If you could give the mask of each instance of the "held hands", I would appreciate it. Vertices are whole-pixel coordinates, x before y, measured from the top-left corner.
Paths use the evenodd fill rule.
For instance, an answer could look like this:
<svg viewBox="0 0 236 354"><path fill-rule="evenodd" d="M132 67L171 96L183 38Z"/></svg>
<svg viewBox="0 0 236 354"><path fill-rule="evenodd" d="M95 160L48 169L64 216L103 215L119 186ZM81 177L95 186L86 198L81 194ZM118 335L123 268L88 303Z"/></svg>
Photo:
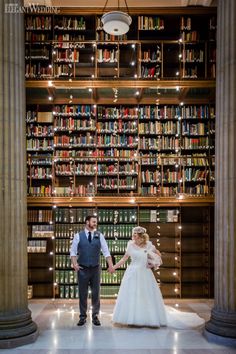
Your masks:
<svg viewBox="0 0 236 354"><path fill-rule="evenodd" d="M116 271L115 270L114 266L109 266L108 268L108 272L111 274L112 274Z"/></svg>

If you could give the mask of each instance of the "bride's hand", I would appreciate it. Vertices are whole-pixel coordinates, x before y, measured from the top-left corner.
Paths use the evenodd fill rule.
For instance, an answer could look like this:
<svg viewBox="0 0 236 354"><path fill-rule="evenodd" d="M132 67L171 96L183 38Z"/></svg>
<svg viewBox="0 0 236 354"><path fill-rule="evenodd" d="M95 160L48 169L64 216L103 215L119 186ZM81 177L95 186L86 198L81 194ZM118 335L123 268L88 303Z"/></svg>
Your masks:
<svg viewBox="0 0 236 354"><path fill-rule="evenodd" d="M109 265L108 272L112 274L113 272L114 274L115 270L113 266L112 267L110 266Z"/></svg>

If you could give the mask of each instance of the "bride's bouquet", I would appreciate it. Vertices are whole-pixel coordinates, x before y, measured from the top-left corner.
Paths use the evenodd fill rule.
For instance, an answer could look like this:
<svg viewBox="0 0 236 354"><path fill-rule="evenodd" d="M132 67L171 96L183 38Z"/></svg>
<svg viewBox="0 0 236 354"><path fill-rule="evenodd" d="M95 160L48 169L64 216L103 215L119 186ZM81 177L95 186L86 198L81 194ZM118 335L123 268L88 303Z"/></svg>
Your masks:
<svg viewBox="0 0 236 354"><path fill-rule="evenodd" d="M153 268L151 269L157 270L163 262L162 261L161 257L157 254L154 252L150 250L147 253L147 264L148 268Z"/></svg>

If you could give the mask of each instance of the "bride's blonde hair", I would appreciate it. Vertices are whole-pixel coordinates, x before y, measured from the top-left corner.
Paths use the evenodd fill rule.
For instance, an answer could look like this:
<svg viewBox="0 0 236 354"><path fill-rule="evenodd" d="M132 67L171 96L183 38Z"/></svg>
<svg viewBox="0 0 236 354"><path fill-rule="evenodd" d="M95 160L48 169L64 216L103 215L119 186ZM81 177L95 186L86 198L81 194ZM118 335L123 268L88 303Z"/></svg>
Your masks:
<svg viewBox="0 0 236 354"><path fill-rule="evenodd" d="M133 228L133 234L136 233L137 233L140 238L142 239L142 243L140 244L145 245L146 245L149 240L149 236L146 231L146 229L140 226L136 226L138 227Z"/></svg>

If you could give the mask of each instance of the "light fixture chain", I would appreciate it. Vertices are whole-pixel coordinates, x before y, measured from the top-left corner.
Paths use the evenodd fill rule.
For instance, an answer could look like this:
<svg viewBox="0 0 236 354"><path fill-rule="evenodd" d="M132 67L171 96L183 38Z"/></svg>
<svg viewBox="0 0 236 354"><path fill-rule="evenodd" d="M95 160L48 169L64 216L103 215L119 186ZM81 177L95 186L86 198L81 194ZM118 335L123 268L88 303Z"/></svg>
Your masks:
<svg viewBox="0 0 236 354"><path fill-rule="evenodd" d="M106 7L108 2L108 0L106 0L106 2L103 9L102 13L104 13Z"/></svg>
<svg viewBox="0 0 236 354"><path fill-rule="evenodd" d="M127 3L127 2L128 1L124 0L125 2L126 7L127 11L128 15L129 13L129 9Z"/></svg>

